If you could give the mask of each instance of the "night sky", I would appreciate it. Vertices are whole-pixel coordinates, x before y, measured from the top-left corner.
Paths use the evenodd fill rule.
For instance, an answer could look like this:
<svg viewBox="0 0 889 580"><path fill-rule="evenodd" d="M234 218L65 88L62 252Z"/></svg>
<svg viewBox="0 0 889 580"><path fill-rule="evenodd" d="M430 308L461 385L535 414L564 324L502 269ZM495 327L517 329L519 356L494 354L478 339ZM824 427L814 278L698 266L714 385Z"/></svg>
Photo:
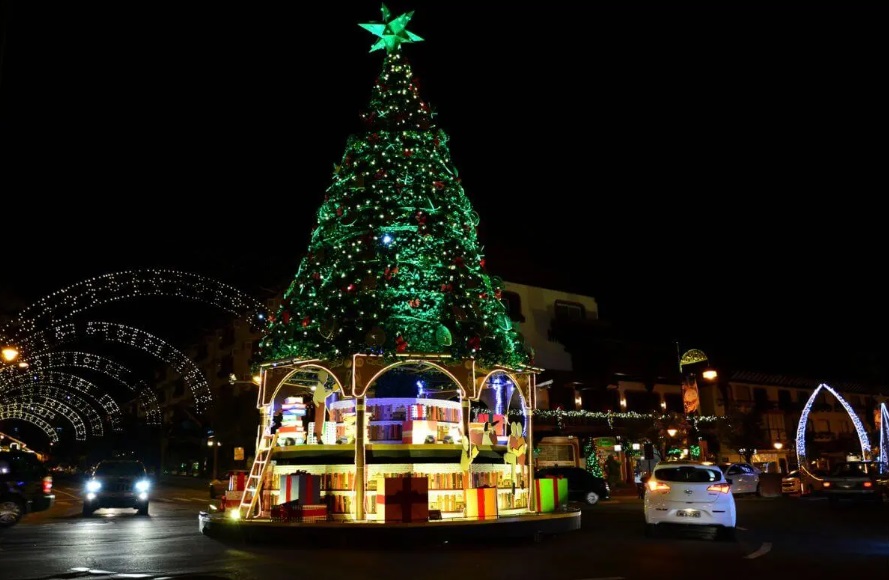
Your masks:
<svg viewBox="0 0 889 580"><path fill-rule="evenodd" d="M854 8L650 7L632 2L416 1L387 3L393 13L417 9L409 28L426 41L404 46L426 100L436 109L466 191L481 217L479 232L490 271L508 280L595 296L602 318L707 351L713 359L812 375L860 376L862 353L885 360L888 313L885 288L884 147L887 126L884 81L887 41L876 14ZM250 292L279 287L297 270L328 183L350 133L356 132L384 54L368 52L374 38L357 23L380 20L379 2L260 3L26 2L2 2L6 36L0 84L3 267L0 282L7 312L13 296L27 303L85 278L126 268L171 267L215 277Z"/></svg>

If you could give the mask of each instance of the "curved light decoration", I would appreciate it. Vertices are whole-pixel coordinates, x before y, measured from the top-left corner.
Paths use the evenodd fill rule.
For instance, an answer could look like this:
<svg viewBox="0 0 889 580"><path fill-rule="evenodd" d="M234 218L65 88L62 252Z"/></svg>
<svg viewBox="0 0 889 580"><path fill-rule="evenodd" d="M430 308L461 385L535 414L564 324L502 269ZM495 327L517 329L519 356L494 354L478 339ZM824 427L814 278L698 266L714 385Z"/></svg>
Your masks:
<svg viewBox="0 0 889 580"><path fill-rule="evenodd" d="M845 399L840 396L835 390L823 382L815 389L805 405L801 415L797 430L796 441L796 450L799 464L801 469L807 470L806 465L805 436L808 417L812 406L820 390L823 388L827 390L841 403L855 426L861 447L863 460L869 456L870 446L865 428L860 419Z"/></svg>
<svg viewBox="0 0 889 580"><path fill-rule="evenodd" d="M36 426L44 431L52 443L58 443L59 440L58 435L52 426L35 414L22 410L10 411L0 407L0 420L20 420L28 422Z"/></svg>
<svg viewBox="0 0 889 580"><path fill-rule="evenodd" d="M46 420L54 420L56 413L60 414L66 418L71 424L74 429L75 435L75 439L79 441L85 441L87 437L86 427L82 417L77 414L68 406L54 399L45 397L37 398L25 395L15 397L5 398L2 402L3 408L14 410L18 408L36 413Z"/></svg>
<svg viewBox="0 0 889 580"><path fill-rule="evenodd" d="M232 314L263 319L265 315L265 305L230 285L192 273L170 270L128 270L91 278L50 294L27 307L19 313L14 322L19 330L18 334L25 337L43 328L56 325L90 308L117 301L148 296L175 297L204 303L218 307Z"/></svg>
<svg viewBox="0 0 889 580"><path fill-rule="evenodd" d="M51 351L29 358L30 370L47 370L61 368L83 368L102 373L114 379L138 395L146 420L147 424L156 426L161 424L162 418L156 393L143 381L136 379L135 374L128 368L108 358L91 353L75 351Z"/></svg>
<svg viewBox="0 0 889 580"><path fill-rule="evenodd" d="M52 371L44 371L35 373L29 373L25 376L18 377L14 380L15 386L4 391L4 393L20 390L29 395L43 395L62 401L74 401L75 397L71 391L77 391L83 393L100 407L111 422L112 430L121 431L120 420L121 411L115 400L105 394L91 382L71 374ZM83 405L79 406L75 404L76 408L85 413L91 424L93 433L99 436L103 434L102 419L96 411L90 405ZM68 390L68 392L62 391L60 387Z"/></svg>
<svg viewBox="0 0 889 580"><path fill-rule="evenodd" d="M880 409L880 415L881 419L880 426L880 460L885 464L889 465L889 444L889 410L887 410L886 402L882 402Z"/></svg>
<svg viewBox="0 0 889 580"><path fill-rule="evenodd" d="M134 327L114 323L93 321L84 323L66 323L31 335L25 343L29 351L35 356L50 352L56 345L73 341L83 336L113 342L118 342L144 351L168 363L178 372L193 394L197 411L202 413L206 404L212 400L210 387L200 369L183 353L165 341L149 333Z"/></svg>

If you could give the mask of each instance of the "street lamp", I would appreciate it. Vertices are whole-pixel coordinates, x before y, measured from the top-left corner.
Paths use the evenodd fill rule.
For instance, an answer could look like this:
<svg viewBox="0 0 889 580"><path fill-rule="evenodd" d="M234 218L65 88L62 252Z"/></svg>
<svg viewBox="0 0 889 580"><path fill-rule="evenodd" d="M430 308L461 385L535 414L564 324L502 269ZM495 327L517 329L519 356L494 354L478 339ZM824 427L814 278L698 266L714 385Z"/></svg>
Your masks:
<svg viewBox="0 0 889 580"><path fill-rule="evenodd" d="M29 366L27 362L21 359L21 352L14 344L8 343L0 350L0 361L3 364L12 364L17 363L19 368L26 368Z"/></svg>
<svg viewBox="0 0 889 580"><path fill-rule="evenodd" d="M773 445L776 450L779 451L783 448L783 443L781 442L777 442L776 440Z"/></svg>
<svg viewBox="0 0 889 580"><path fill-rule="evenodd" d="M213 449L212 479L215 480L217 479L218 451L220 446L222 445L221 442L217 441L214 436L209 436L207 443L208 447L212 447Z"/></svg>
<svg viewBox="0 0 889 580"><path fill-rule="evenodd" d="M702 351L697 349L691 349L680 355L679 343L676 342L677 350L678 362L681 379L681 383L684 411L687 416L701 414L700 401L700 395L697 380L698 372L705 381L714 382L718 377L717 371L709 366L708 356ZM698 445L699 453L704 456L704 451L701 447L701 438L698 432L697 423L693 420L691 430L691 445Z"/></svg>
<svg viewBox="0 0 889 580"><path fill-rule="evenodd" d="M20 353L16 347L12 346L7 346L2 349L2 358L5 363L11 363L15 362L18 358Z"/></svg>

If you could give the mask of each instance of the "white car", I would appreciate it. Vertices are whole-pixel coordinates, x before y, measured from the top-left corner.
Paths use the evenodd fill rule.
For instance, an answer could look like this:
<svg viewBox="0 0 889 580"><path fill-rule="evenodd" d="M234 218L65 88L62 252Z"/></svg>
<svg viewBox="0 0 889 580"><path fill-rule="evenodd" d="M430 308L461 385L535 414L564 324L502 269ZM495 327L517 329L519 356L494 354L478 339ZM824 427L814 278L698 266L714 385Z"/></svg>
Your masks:
<svg viewBox="0 0 889 580"><path fill-rule="evenodd" d="M730 463L719 465L727 479L731 481L732 485L732 493L737 494L754 494L759 495L760 490L759 485L760 469L748 463L742 462Z"/></svg>
<svg viewBox="0 0 889 580"><path fill-rule="evenodd" d="M718 466L693 461L671 461L658 463L647 481L644 499L644 513L647 536L654 536L662 524L684 526L704 526L715 527L718 539L733 540L735 535L736 517L735 500L731 490L732 485Z"/></svg>

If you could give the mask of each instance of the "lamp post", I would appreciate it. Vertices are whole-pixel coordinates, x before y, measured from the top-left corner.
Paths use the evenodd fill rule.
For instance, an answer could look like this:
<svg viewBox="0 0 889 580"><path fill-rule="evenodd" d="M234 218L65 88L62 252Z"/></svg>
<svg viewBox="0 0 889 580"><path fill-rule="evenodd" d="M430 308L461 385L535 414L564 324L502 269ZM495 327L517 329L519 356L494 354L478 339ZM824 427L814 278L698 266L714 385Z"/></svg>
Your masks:
<svg viewBox="0 0 889 580"><path fill-rule="evenodd" d="M208 439L207 446L213 448L212 480L217 480L218 452L219 448L222 443L216 440L215 436L211 435Z"/></svg>
<svg viewBox="0 0 889 580"><path fill-rule="evenodd" d="M676 343L685 416L691 420L691 440L690 445L697 445L700 452L704 451L700 447L701 438L698 432L697 423L691 418L696 415L700 417L700 395L697 380L698 375L706 381L712 383L718 378L718 372L710 366L708 357L703 351L696 349L690 349L680 355L679 342Z"/></svg>

